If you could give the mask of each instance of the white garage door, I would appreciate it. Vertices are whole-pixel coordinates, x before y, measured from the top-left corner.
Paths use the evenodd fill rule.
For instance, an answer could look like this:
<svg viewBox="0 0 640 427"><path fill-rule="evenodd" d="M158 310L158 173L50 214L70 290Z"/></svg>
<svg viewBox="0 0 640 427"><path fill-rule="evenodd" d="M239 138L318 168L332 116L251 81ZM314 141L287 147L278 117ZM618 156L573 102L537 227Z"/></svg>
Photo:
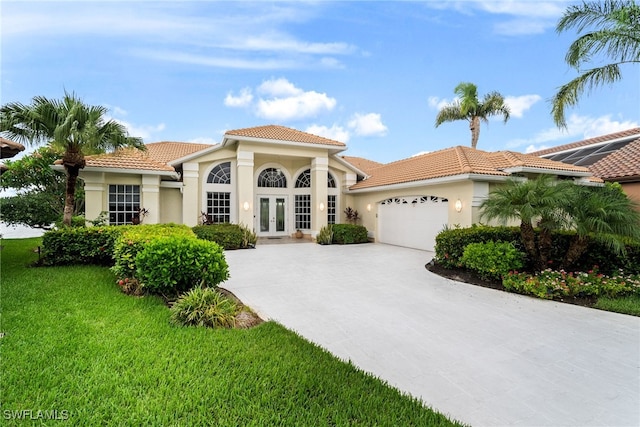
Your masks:
<svg viewBox="0 0 640 427"><path fill-rule="evenodd" d="M431 196L417 196L413 197L398 197L385 200L378 205L378 240L383 243L430 251L434 250L436 236L448 222L448 199Z"/></svg>

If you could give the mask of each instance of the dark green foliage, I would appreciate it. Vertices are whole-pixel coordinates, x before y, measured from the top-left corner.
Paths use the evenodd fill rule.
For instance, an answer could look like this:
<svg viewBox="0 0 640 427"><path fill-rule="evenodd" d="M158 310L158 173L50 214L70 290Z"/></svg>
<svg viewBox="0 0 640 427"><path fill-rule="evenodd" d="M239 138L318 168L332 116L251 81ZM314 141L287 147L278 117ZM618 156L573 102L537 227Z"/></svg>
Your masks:
<svg viewBox="0 0 640 427"><path fill-rule="evenodd" d="M104 226L106 227L66 227L46 232L42 238L43 250L43 263L47 265L57 265L90 264L107 266L113 264L114 245L124 227Z"/></svg>
<svg viewBox="0 0 640 427"><path fill-rule="evenodd" d="M71 220L71 227L86 227L86 220L84 216L78 215L80 216L73 216ZM67 226L63 223L62 218L61 217L55 224L57 228L62 228Z"/></svg>
<svg viewBox="0 0 640 427"><path fill-rule="evenodd" d="M332 226L333 236L333 242L339 244L368 243L368 236L366 227L354 224L335 224Z"/></svg>
<svg viewBox="0 0 640 427"><path fill-rule="evenodd" d="M515 248L524 252L520 237L520 230L516 227L493 227L476 225L468 228L447 229L439 233L436 237L436 245L435 249L437 263L446 268L458 268L463 266L461 259L465 247L471 243L480 243L492 241L501 241L512 242ZM591 240L587 250L574 265L572 270L579 271L588 271L597 265L602 273L610 274L619 269L623 269L628 274L640 274L640 244L628 242L626 246L626 256L620 256L615 254L611 247L600 241ZM548 263L548 268L559 268L575 233L568 231L559 231L552 234L551 254ZM533 266L530 259L525 259L525 269L531 270Z"/></svg>
<svg viewBox="0 0 640 427"><path fill-rule="evenodd" d="M215 287L229 277L228 266L224 256L223 250L218 244L188 236L176 235L164 237L158 237L146 242L135 258L136 276L144 290L165 295L176 295L189 290L196 286L209 287Z"/></svg>
<svg viewBox="0 0 640 427"><path fill-rule="evenodd" d="M243 242L245 233L242 227L237 224L225 223L220 224L204 225L196 226L192 228L193 231L198 238L214 242L218 244L227 250L239 249L243 247Z"/></svg>
<svg viewBox="0 0 640 427"><path fill-rule="evenodd" d="M4 222L11 225L17 225L22 224L30 227L46 229L50 229L55 222L63 217L56 209L49 205L50 196L44 193L29 193L4 198L0 198L0 219Z"/></svg>
<svg viewBox="0 0 640 427"><path fill-rule="evenodd" d="M170 224L153 224L149 225L122 226L123 230L122 234L115 244L113 257L116 262L112 270L119 279L132 278L136 277L136 266L135 261L137 253L141 251L145 245L154 239L158 237L179 235L183 236L194 237L194 235L190 228L184 225Z"/></svg>
<svg viewBox="0 0 640 427"><path fill-rule="evenodd" d="M465 248L468 244L475 243L483 243L494 241L513 242L516 249L521 250L519 229L515 227L492 227L479 225L475 225L469 228L458 228L448 229L441 232L436 236L436 245L435 249L437 262L445 268L455 268L462 267L461 259Z"/></svg>
<svg viewBox="0 0 640 427"><path fill-rule="evenodd" d="M196 287L178 298L171 308L171 322L178 325L191 326L200 326L214 328L220 327L227 328L231 328L235 326L235 316L239 313L239 308L236 303L223 295L217 290L212 288Z"/></svg>
<svg viewBox="0 0 640 427"><path fill-rule="evenodd" d="M512 243L506 242L495 242L492 241L484 243L472 243L466 246L460 261L467 268L476 272L484 279L499 279L506 275L511 271L516 270L520 270L523 266L524 253L517 250Z"/></svg>

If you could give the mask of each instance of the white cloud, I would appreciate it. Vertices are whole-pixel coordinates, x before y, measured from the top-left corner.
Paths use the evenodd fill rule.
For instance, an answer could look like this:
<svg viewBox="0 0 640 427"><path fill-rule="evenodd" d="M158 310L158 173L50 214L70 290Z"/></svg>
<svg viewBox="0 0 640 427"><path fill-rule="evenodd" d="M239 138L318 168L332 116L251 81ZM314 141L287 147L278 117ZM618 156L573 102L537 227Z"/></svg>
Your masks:
<svg viewBox="0 0 640 427"><path fill-rule="evenodd" d="M256 114L260 117L272 120L283 121L314 117L321 113L331 111L336 106L337 102L335 98L330 97L325 93L321 93L314 91L304 91L296 87L285 79L268 80L259 86L259 91L273 97L266 99L262 98L257 101L256 106Z"/></svg>
<svg viewBox="0 0 640 427"><path fill-rule="evenodd" d="M551 147L548 146L546 145L541 145L537 146L532 144L525 149L525 153L531 153L543 150Z"/></svg>
<svg viewBox="0 0 640 427"><path fill-rule="evenodd" d="M432 151L422 151L420 152L419 152L410 156L411 157L415 157L422 156L422 155L430 153Z"/></svg>
<svg viewBox="0 0 640 427"><path fill-rule="evenodd" d="M325 126L317 125L312 125L308 127L305 131L312 134L335 140L341 142L346 143L350 139L350 135L349 131L345 129L341 126L334 124L330 128Z"/></svg>
<svg viewBox="0 0 640 427"><path fill-rule="evenodd" d="M380 113L372 113L364 114L356 113L348 123L348 127L354 130L356 135L365 136L382 136L386 135L388 128L382 122Z"/></svg>
<svg viewBox="0 0 640 427"><path fill-rule="evenodd" d="M130 136L135 137L142 138L143 140L147 140L151 138L153 134L163 131L166 127L164 123L161 123L157 125L135 125L125 121L118 119L112 119L115 121L123 125L127 130Z"/></svg>
<svg viewBox="0 0 640 427"><path fill-rule="evenodd" d="M284 78L278 78L265 81L258 87L258 92L268 95L276 97L283 96L287 97L294 96L298 96L304 92Z"/></svg>
<svg viewBox="0 0 640 427"><path fill-rule="evenodd" d="M445 98L441 98L434 96L430 96L428 99L428 104L432 109L441 110L442 108L455 102L458 102L459 100L457 97L452 100L449 100Z"/></svg>
<svg viewBox="0 0 640 427"><path fill-rule="evenodd" d="M227 94L224 101L224 105L230 107L245 107L250 105L253 99L253 95L250 88L243 88L238 96L234 96L231 92Z"/></svg>
<svg viewBox="0 0 640 427"><path fill-rule="evenodd" d="M545 147L564 144L567 139L571 138L575 141L621 131L640 126L637 122L628 120L622 121L612 120L611 115L607 115L595 118L587 116L581 116L573 114L567 119L567 129L560 129L556 127L552 127L541 131L531 138L525 139L518 139L512 140L507 143L507 147L514 148L526 146L527 152L536 151Z"/></svg>
<svg viewBox="0 0 640 427"><path fill-rule="evenodd" d="M510 109L512 117L521 118L524 112L531 108L532 104L533 105L542 99L539 95L523 95L518 97L510 96L505 97L505 103Z"/></svg>

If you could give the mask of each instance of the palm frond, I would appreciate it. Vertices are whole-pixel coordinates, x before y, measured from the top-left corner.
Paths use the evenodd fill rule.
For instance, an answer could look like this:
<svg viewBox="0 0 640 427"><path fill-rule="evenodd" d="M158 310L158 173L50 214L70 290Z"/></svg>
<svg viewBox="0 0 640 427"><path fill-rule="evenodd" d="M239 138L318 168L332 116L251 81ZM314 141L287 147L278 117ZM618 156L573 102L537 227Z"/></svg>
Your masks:
<svg viewBox="0 0 640 427"><path fill-rule="evenodd" d="M459 104L457 101L453 103L443 107L438 113L436 117L435 123L435 127L437 127L443 123L448 122L462 120L468 120L467 115L463 114Z"/></svg>
<svg viewBox="0 0 640 427"><path fill-rule="evenodd" d="M557 126L566 128L565 110L569 107L577 104L579 96L586 91L588 93L595 87L614 82L622 78L618 63L607 65L589 70L559 88L558 91L551 101L552 107L552 116Z"/></svg>

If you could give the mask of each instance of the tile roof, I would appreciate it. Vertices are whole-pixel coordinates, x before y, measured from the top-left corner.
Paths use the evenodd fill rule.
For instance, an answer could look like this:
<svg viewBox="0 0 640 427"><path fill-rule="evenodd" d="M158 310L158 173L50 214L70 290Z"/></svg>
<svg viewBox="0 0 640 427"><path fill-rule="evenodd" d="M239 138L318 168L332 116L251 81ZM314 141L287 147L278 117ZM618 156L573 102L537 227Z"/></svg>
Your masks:
<svg viewBox="0 0 640 427"><path fill-rule="evenodd" d="M619 150L611 154L592 165L589 168L595 175L603 179L611 179L630 178L635 177L640 178L640 139L637 139Z"/></svg>
<svg viewBox="0 0 640 427"><path fill-rule="evenodd" d="M274 125L261 126L248 128L230 130L225 133L225 137L229 135L234 136L246 137L281 141L305 143L325 145L330 145L342 147L346 146L344 143L304 132L282 126Z"/></svg>
<svg viewBox="0 0 640 427"><path fill-rule="evenodd" d="M548 169L567 172L590 172L587 168L575 166L545 159L536 156L508 151L503 151L491 153L467 147L457 146L386 164L373 170L370 177L350 187L352 190L419 181L463 174L475 174L501 176L511 175L503 169L519 166L533 168Z"/></svg>
<svg viewBox="0 0 640 427"><path fill-rule="evenodd" d="M153 159L148 152L141 151L136 149L126 148L128 149L120 149L112 153L103 154L90 156L86 156L86 167L108 168L125 169L146 170L162 172L175 172L174 168L163 162Z"/></svg>
<svg viewBox="0 0 640 427"><path fill-rule="evenodd" d="M0 148L1 158L9 158L26 149L23 145L13 141L7 139L0 136Z"/></svg>
<svg viewBox="0 0 640 427"><path fill-rule="evenodd" d="M148 154L150 158L162 163L168 163L199 151L213 147L211 144L203 144L179 142L172 142L165 141L146 144Z"/></svg>
<svg viewBox="0 0 640 427"><path fill-rule="evenodd" d="M538 156L542 156L550 154L587 146L594 144L606 142L626 137L631 137L635 135L640 136L640 127L636 127L624 131L608 134L563 145L529 153Z"/></svg>
<svg viewBox="0 0 640 427"><path fill-rule="evenodd" d="M385 164L359 157L349 156L341 156L343 159L361 171L367 174L370 174L372 170L384 165Z"/></svg>

